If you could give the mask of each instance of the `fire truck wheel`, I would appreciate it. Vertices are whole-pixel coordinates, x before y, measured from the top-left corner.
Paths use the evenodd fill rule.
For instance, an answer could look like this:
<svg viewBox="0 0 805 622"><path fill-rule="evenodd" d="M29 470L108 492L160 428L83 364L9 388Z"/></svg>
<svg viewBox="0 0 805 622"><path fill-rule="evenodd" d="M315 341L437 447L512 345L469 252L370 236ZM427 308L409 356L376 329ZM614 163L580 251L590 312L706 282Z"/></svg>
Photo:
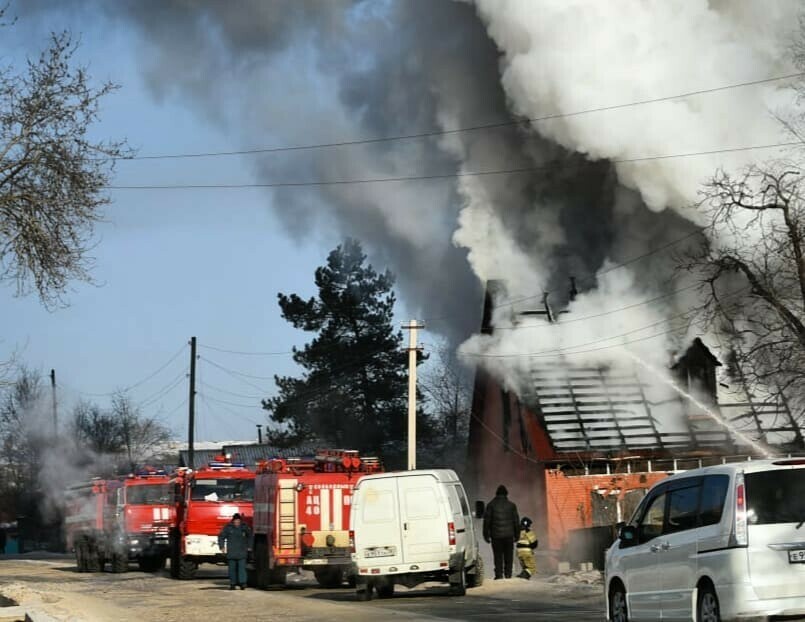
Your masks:
<svg viewBox="0 0 805 622"><path fill-rule="evenodd" d="M181 557L178 566L178 578L184 580L194 579L198 565L195 561L194 561L185 557Z"/></svg>
<svg viewBox="0 0 805 622"><path fill-rule="evenodd" d="M270 583L272 584L285 586L286 584L287 569L284 567L276 567L271 570L270 579Z"/></svg>
<svg viewBox="0 0 805 622"><path fill-rule="evenodd" d="M467 587L473 588L478 587L482 585L484 580L484 570L483 561L481 557L477 557L475 564L474 573L470 574L467 574Z"/></svg>
<svg viewBox="0 0 805 622"><path fill-rule="evenodd" d="M82 540L75 543L75 553L77 570L82 573L87 571L86 558L85 544Z"/></svg>
<svg viewBox="0 0 805 622"><path fill-rule="evenodd" d="M351 588L355 588L357 584L357 575L353 574L349 574L347 578L347 582L349 587Z"/></svg>
<svg viewBox="0 0 805 622"><path fill-rule="evenodd" d="M122 573L128 571L128 559L125 554L113 553L110 560L111 564L111 571L114 573Z"/></svg>
<svg viewBox="0 0 805 622"><path fill-rule="evenodd" d="M327 588L336 588L342 585L344 578L344 574L342 568L326 568L324 569L316 570L314 573L316 579L320 586Z"/></svg>
<svg viewBox="0 0 805 622"><path fill-rule="evenodd" d="M88 543L87 542L85 550L85 563L87 572L100 572L103 570L104 560L100 551L95 548L92 544Z"/></svg>

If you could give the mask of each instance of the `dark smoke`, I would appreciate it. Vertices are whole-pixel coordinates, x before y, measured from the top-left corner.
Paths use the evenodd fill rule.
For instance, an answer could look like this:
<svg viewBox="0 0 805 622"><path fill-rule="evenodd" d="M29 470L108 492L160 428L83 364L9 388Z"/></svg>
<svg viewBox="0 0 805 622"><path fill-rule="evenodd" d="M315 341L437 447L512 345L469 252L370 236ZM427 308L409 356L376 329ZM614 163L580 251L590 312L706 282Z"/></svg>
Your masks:
<svg viewBox="0 0 805 622"><path fill-rule="evenodd" d="M389 265L397 275L403 299L422 318L448 318L429 324L456 344L479 327L482 287L487 278L511 279L513 294L535 294L550 288L560 304L566 295L568 275L577 275L582 290L596 286L594 274L606 259L625 260L683 234L691 225L669 212L649 212L635 193L622 188L606 160L595 165L520 126L430 138L248 157L257 179L268 182L367 178L527 167L562 160L564 164L527 174L429 181L275 190L272 204L291 235L351 235L365 242L376 265ZM301 144L391 135L511 120L510 103L501 86L500 54L471 4L414 0L387 3L303 0L218 2L214 1L164 0L103 2L88 0L78 4L90 14L98 8L113 27L130 26L142 35L142 70L156 98L175 97L238 136L243 147ZM667 261L659 261L646 273L659 282L667 282ZM58 10L64 5L43 0L26 4L25 11ZM508 258L513 253L524 258L516 270ZM478 209L487 210L489 218L472 216Z"/></svg>

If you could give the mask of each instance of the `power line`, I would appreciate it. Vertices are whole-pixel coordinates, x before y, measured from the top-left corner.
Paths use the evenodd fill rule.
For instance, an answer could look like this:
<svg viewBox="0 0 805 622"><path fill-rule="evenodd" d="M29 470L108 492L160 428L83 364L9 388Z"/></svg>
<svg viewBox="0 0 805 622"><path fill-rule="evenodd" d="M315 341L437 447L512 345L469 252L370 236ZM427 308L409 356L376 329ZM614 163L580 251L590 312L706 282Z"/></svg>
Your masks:
<svg viewBox="0 0 805 622"><path fill-rule="evenodd" d="M557 165L569 168L581 168L598 165L601 160L578 162L570 162L558 159L535 166L485 171L470 171L439 174L403 176L392 177L338 180L323 180L300 182L284 182L213 184L134 185L109 185L107 189L118 190L179 190L202 189L233 189L315 187L416 181L439 180L469 177L476 177L530 173L554 169ZM715 149L702 151L616 159L607 160L613 164L623 164L741 152L803 145L802 140L779 143Z"/></svg>
<svg viewBox="0 0 805 622"><path fill-rule="evenodd" d="M295 353L291 351L259 352L249 351L243 351L231 350L208 345L203 344L199 344L198 347L216 351L218 352L232 354L250 356L270 356L289 355Z"/></svg>
<svg viewBox="0 0 805 622"><path fill-rule="evenodd" d="M172 381L150 396L140 401L139 406L144 407L150 405L167 395L181 383L186 377L186 373L183 369Z"/></svg>
<svg viewBox="0 0 805 622"><path fill-rule="evenodd" d="M84 392L75 388L70 389L81 395L95 397L106 397L115 395L119 393L125 393L142 385L153 378L161 372L180 356L187 346L185 343L169 360L153 372L141 380L133 384L116 391L101 393Z"/></svg>
<svg viewBox="0 0 805 622"><path fill-rule="evenodd" d="M598 313L559 321L557 319L557 324L562 325L606 316L635 308L656 302L676 295L685 291L700 287L700 283L695 283L659 296L618 308L605 311ZM501 326L495 325L493 330L518 330L540 328L549 328L555 325L550 323L542 323L544 324L521 326L516 325L508 326ZM495 308L499 308L496 304Z"/></svg>
<svg viewBox="0 0 805 622"><path fill-rule="evenodd" d="M238 418L246 420L256 425L259 422L241 413L238 413L227 408L221 408L230 414ZM201 392L198 394L205 403L207 407L211 409L211 407L208 400L219 404L226 404Z"/></svg>
<svg viewBox="0 0 805 622"><path fill-rule="evenodd" d="M660 333L647 337L599 348L579 350L574 349L607 342L644 331L680 318L687 321L687 317L704 307L700 306L687 311L672 315L659 321L609 337L597 339L592 341L555 348L551 348L535 352L527 353L497 354L468 353L462 355L478 358L515 358L522 357L549 358L564 354L579 354L620 347L625 344L637 342L650 338L654 338L677 331L680 327L673 327ZM742 294L750 290L750 287L742 287L721 298L726 298ZM560 324L548 324L548 326L556 326Z"/></svg>
<svg viewBox="0 0 805 622"><path fill-rule="evenodd" d="M372 144L449 135L459 133L522 126L552 120L568 118L600 112L616 110L679 99L733 89L792 79L802 77L805 73L794 73L785 75L691 91L678 94L580 110L567 113L556 113L535 117L442 130L432 130L423 132L372 138L280 147L271 147L225 151L165 154L158 154L117 158L121 160L145 160L178 159L274 153L298 151L368 144Z"/></svg>
<svg viewBox="0 0 805 622"><path fill-rule="evenodd" d="M229 391L207 383L206 382L202 384L207 388L229 395L245 399L251 399L260 400L265 398L265 395L259 396L250 395L246 395Z"/></svg>

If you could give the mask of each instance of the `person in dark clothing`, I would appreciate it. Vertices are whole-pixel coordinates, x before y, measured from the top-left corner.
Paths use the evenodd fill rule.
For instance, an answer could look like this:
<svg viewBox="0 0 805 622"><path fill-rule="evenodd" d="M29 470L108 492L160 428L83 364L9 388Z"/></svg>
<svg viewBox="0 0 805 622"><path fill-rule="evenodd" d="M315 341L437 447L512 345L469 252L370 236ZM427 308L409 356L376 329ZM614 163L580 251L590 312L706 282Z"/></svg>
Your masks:
<svg viewBox="0 0 805 622"><path fill-rule="evenodd" d="M240 514L235 512L232 519L220 532L218 538L218 546L228 559L230 590L234 590L237 585L241 590L245 589L247 580L246 563L248 552L252 547L252 532L248 525L242 522Z"/></svg>
<svg viewBox="0 0 805 622"><path fill-rule="evenodd" d="M483 529L484 540L492 546L494 558L494 579L508 578L512 577L514 544L520 533L520 522L517 508L515 504L507 499L508 491L504 485L500 485L497 489L495 498L487 505L484 516Z"/></svg>
<svg viewBox="0 0 805 622"><path fill-rule="evenodd" d="M0 527L0 554L5 554L5 552L7 537L5 528Z"/></svg>

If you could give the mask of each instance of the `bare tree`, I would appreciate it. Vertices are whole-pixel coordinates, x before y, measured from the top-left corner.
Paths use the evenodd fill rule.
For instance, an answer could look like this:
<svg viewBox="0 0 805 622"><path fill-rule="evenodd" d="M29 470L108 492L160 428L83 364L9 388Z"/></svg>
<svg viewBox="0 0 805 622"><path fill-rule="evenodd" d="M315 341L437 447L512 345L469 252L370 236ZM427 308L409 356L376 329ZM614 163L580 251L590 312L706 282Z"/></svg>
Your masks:
<svg viewBox="0 0 805 622"><path fill-rule="evenodd" d="M41 375L36 371L24 367L20 367L16 378L3 394L0 404L0 496L13 512L19 511L23 499L33 494L36 488L43 453L50 438L42 431L52 429L42 425L43 409L43 387Z"/></svg>
<svg viewBox="0 0 805 622"><path fill-rule="evenodd" d="M441 465L448 464L461 471L463 463L466 452L472 396L472 380L469 371L458 361L447 344L441 344L435 350L435 356L431 360L429 368L422 375L420 386L427 410L434 420L437 433L434 438L442 439L436 447L432 440L428 447L423 447L426 452L435 450L439 456Z"/></svg>
<svg viewBox="0 0 805 622"><path fill-rule="evenodd" d="M79 447L88 449L98 455L109 454L117 454L121 452L123 447L120 421L110 412L102 410L97 404L81 400L73 409L71 424L71 431L76 444Z"/></svg>
<svg viewBox="0 0 805 622"><path fill-rule="evenodd" d="M126 468L132 470L139 464L151 459L158 453L161 445L170 439L170 430L156 419L143 416L139 409L125 393L119 392L113 396L111 414L119 426L121 448L126 462Z"/></svg>
<svg viewBox="0 0 805 622"><path fill-rule="evenodd" d="M748 395L763 401L783 404L792 417L793 428L802 424L805 411L805 233L805 197L802 191L802 177L797 166L777 164L766 168L752 167L737 177L720 170L703 189L701 207L708 216L709 239L715 241L685 258L680 267L699 277L705 302L700 311L701 318L729 340L728 368L735 381L742 385ZM800 434L796 442L803 443Z"/></svg>
<svg viewBox="0 0 805 622"><path fill-rule="evenodd" d="M0 279L15 283L18 296L35 290L44 304L49 307L60 301L69 282L74 279L88 281L91 261L87 254L92 245L94 225L100 218L100 208L110 200L104 193L116 159L124 156L124 142L95 142L88 135L90 127L97 120L99 101L117 87L109 82L92 88L85 67L73 67L72 60L76 47L68 33L52 34L50 45L38 59L28 61L24 70L15 73L12 67L0 67Z"/></svg>

